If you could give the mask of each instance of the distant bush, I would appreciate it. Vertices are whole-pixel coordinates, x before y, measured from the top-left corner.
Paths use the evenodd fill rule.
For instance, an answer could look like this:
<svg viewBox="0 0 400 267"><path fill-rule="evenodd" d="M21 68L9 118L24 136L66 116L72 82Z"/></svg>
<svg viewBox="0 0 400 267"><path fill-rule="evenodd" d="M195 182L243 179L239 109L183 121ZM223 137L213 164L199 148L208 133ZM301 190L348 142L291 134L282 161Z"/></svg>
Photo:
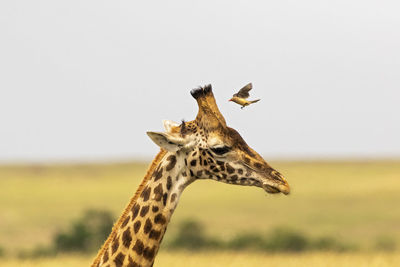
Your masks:
<svg viewBox="0 0 400 267"><path fill-rule="evenodd" d="M266 245L267 243L266 250L276 251L293 252L303 251L309 248L310 242L308 238L302 234L286 228L277 228L270 233L266 238Z"/></svg>
<svg viewBox="0 0 400 267"><path fill-rule="evenodd" d="M387 236L380 236L375 242L374 248L377 250L384 251L392 251L396 250L397 246L397 245L394 239Z"/></svg>
<svg viewBox="0 0 400 267"><path fill-rule="evenodd" d="M336 251L343 251L357 248L348 244L344 244L330 237L324 237L316 239L312 239L299 232L289 228L275 228L265 235L258 233L249 232L240 234L229 240L225 241L209 237L205 234L205 230L202 224L195 221L190 220L184 222L179 226L179 230L177 234L165 247L169 249L191 249L236 250L249 250L277 252L299 252L311 250Z"/></svg>
<svg viewBox="0 0 400 267"><path fill-rule="evenodd" d="M310 238L300 232L287 228L282 227L273 229L267 234L254 233L254 232L243 233L231 239L225 241L211 237L206 234L204 226L198 221L188 220L181 223L177 233L170 242L163 245L168 249L178 249L197 250L201 249L224 250L251 250L269 252L300 252L310 250L322 250L343 251L357 248L348 244L342 243L330 237L323 237L315 239ZM51 247L44 247L40 246L30 251L20 251L19 256L24 258L31 257L36 257L53 256L60 252L64 253L68 252L91 253L100 248L110 233L114 222L113 217L109 211L88 210L77 220L73 221L67 230L57 232L54 236ZM386 238L380 238L376 243L375 248L381 250L393 250L397 247L393 240ZM0 256L4 253L0 247Z"/></svg>
<svg viewBox="0 0 400 267"><path fill-rule="evenodd" d="M4 257L5 255L5 251L3 247L0 247L0 257Z"/></svg>
<svg viewBox="0 0 400 267"><path fill-rule="evenodd" d="M241 234L235 237L226 243L226 247L229 249L240 250L254 249L255 250L261 250L265 249L266 245L266 241L265 240L260 234L252 233L244 233L246 234Z"/></svg>
<svg viewBox="0 0 400 267"><path fill-rule="evenodd" d="M68 228L68 230L55 233L52 244L49 247L39 246L31 250L23 250L18 253L18 258L32 258L54 256L58 253L74 252L83 253L91 253L100 248L110 233L113 225L114 219L110 212L97 210L89 210L84 213L82 217L72 223Z"/></svg>
<svg viewBox="0 0 400 267"><path fill-rule="evenodd" d="M324 237L318 239L313 242L312 247L317 250L335 250L340 246L336 240L332 238L328 237Z"/></svg>
<svg viewBox="0 0 400 267"><path fill-rule="evenodd" d="M37 247L31 250L23 250L18 252L17 257L22 259L31 258L46 257L55 256L56 254L56 253L53 247L51 247L37 246Z"/></svg>
<svg viewBox="0 0 400 267"><path fill-rule="evenodd" d="M180 225L178 234L175 237L167 246L168 248L179 249L196 249L215 248L221 246L221 242L206 236L204 231L204 227L198 222L191 220L189 220L184 222Z"/></svg>
<svg viewBox="0 0 400 267"><path fill-rule="evenodd" d="M106 211L92 210L87 210L81 218L73 223L67 231L63 231L56 233L53 242L54 250L57 252L69 252L73 251L80 252L91 252L97 250L103 243L111 232L114 220L110 212Z"/></svg>
<svg viewBox="0 0 400 267"><path fill-rule="evenodd" d="M357 250L357 246L352 244L342 243L337 240L332 238L333 237L322 237L312 241L311 246L310 248L314 250L332 251L345 252L343 251Z"/></svg>

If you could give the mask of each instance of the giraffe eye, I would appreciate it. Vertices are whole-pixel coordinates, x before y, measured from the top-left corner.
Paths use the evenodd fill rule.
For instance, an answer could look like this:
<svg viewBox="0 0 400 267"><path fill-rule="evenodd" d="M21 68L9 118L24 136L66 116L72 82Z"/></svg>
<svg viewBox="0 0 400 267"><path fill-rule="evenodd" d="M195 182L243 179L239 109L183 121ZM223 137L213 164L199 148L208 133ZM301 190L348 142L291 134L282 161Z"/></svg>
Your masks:
<svg viewBox="0 0 400 267"><path fill-rule="evenodd" d="M226 146L220 146L216 147L210 148L214 153L218 155L222 155L230 151L231 149L230 147Z"/></svg>

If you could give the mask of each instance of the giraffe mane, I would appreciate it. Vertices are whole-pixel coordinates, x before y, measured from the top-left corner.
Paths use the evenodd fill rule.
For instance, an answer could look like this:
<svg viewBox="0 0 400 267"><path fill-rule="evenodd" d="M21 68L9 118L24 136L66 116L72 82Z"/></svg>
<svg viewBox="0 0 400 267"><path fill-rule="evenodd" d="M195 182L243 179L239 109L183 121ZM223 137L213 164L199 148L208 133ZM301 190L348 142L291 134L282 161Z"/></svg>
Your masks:
<svg viewBox="0 0 400 267"><path fill-rule="evenodd" d="M142 181L133 197L130 200L128 204L125 208L122 214L116 222L113 227L111 233L100 249L92 265L93 266L97 266L101 259L101 254L102 256L107 248L108 250L109 243L113 240L117 233L117 229L119 229L122 223L128 215L130 211L140 195L144 188L146 184L150 179L152 174L159 163L164 156L168 151L161 149L154 159L151 163L147 171L145 176Z"/></svg>

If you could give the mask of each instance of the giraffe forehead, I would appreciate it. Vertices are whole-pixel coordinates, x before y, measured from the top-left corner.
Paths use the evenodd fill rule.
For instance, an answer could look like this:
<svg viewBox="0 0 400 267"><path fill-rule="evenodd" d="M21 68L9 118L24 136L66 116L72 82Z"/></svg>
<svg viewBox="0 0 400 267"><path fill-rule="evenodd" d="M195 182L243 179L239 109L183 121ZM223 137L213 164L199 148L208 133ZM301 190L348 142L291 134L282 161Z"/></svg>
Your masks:
<svg viewBox="0 0 400 267"><path fill-rule="evenodd" d="M209 147L222 146L226 145L227 146L234 147L239 150L244 150L242 151L251 156L254 155L252 150L251 150L243 139L237 131L233 129L228 127L224 128L213 129L213 130L205 128L200 125L196 125L192 132L192 133L197 141L198 146L202 148Z"/></svg>
<svg viewBox="0 0 400 267"><path fill-rule="evenodd" d="M224 143L220 136L218 135L213 134L209 136L207 140L207 144L211 147L221 145L225 144Z"/></svg>
<svg viewBox="0 0 400 267"><path fill-rule="evenodd" d="M220 145L224 145L232 147L234 150L240 154L239 157L245 157L249 161L258 161L263 162L264 160L254 150L250 148L241 136L235 129L228 127L208 128L206 124L195 121L186 122L184 128L185 133L190 133L192 137L197 140L197 146L204 149L208 147L214 147Z"/></svg>

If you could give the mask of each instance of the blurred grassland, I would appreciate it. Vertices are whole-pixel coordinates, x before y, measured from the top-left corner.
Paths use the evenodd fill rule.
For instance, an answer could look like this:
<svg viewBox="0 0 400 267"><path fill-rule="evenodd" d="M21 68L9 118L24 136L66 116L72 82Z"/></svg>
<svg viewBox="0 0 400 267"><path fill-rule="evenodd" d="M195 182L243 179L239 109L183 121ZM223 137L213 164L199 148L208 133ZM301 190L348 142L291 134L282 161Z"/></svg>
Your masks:
<svg viewBox="0 0 400 267"><path fill-rule="evenodd" d="M366 248L372 248L374 240L380 237L390 237L399 244L400 236L400 161L330 162L326 162L271 162L271 165L284 174L291 186L292 192L289 196L265 194L260 188L235 186L208 180L197 181L186 189L169 226L165 239L165 243L176 233L179 223L189 218L197 220L204 224L207 234L225 238L229 238L241 232L254 232L265 233L278 226L289 227L311 236L331 236L350 243L356 243ZM88 209L111 210L117 218L120 214L145 174L148 163L123 163L115 164L4 166L0 166L0 247L6 248L7 253L36 246L49 244L55 231L63 229ZM163 256L165 261L169 260L169 253ZM230 253L220 255L221 259ZM270 260L272 256L264 255ZM304 260L304 256L296 255Z"/></svg>
<svg viewBox="0 0 400 267"><path fill-rule="evenodd" d="M392 253L376 253L372 254L362 253L336 253L328 252L292 254L265 254L245 252L222 252L218 253L208 252L195 253L189 252L161 252L157 256L154 266L194 267L206 266L213 267L227 266L232 267L265 266L284 267L295 267L299 266L316 267L336 267L338 266L343 267L366 266L374 267L389 266L397 267L400 260L400 254ZM55 258L42 258L26 260L10 259L5 259L0 262L0 267L13 267L17 266L22 267L40 267L61 266L65 267L88 266L93 257L78 255L66 255Z"/></svg>

